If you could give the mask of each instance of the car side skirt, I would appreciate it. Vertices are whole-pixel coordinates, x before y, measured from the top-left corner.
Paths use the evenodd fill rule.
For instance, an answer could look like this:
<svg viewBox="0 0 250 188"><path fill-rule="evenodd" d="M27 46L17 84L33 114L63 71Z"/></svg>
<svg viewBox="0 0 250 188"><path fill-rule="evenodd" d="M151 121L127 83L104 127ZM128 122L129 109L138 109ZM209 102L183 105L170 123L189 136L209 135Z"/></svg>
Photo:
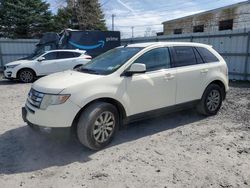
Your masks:
<svg viewBox="0 0 250 188"><path fill-rule="evenodd" d="M157 117L171 113L188 109L193 108L201 101L199 100L195 100L193 101L187 102L171 106L162 108L155 110L145 112L133 115L128 117L124 119L123 124L127 124L143 120L148 119L154 118Z"/></svg>

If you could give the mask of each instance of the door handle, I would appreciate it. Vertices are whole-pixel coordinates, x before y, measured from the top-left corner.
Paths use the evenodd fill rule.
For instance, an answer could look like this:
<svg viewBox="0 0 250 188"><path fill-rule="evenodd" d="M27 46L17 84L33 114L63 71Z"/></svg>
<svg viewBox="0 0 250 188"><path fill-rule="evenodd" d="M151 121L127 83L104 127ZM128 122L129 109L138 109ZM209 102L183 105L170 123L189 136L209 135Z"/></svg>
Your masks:
<svg viewBox="0 0 250 188"><path fill-rule="evenodd" d="M200 73L206 73L210 70L206 69L204 69L200 71L202 72Z"/></svg>
<svg viewBox="0 0 250 188"><path fill-rule="evenodd" d="M165 74L164 78L166 79L164 80L168 80L166 81L174 79L175 76L173 74L167 73L169 74Z"/></svg>

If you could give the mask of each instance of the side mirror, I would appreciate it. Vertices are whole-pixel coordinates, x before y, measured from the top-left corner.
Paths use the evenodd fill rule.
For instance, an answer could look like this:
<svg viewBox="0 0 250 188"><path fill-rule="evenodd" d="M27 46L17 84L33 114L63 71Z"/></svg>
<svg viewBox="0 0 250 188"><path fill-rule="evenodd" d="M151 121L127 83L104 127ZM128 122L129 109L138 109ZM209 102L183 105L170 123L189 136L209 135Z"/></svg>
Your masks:
<svg viewBox="0 0 250 188"><path fill-rule="evenodd" d="M141 63L135 63L131 65L130 69L125 72L125 76L132 76L133 74L144 73L146 72L146 65Z"/></svg>
<svg viewBox="0 0 250 188"><path fill-rule="evenodd" d="M40 62L45 60L45 57L40 57L36 60Z"/></svg>

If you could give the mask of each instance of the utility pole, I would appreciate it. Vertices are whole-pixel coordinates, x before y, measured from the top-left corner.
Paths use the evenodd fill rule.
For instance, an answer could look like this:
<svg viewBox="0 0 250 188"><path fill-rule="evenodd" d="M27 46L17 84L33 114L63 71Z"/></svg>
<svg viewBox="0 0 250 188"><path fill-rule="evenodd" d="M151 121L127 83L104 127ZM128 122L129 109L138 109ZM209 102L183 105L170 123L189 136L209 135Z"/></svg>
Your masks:
<svg viewBox="0 0 250 188"><path fill-rule="evenodd" d="M132 38L134 38L134 26L131 27L132 31Z"/></svg>
<svg viewBox="0 0 250 188"><path fill-rule="evenodd" d="M112 15L112 31L114 31L114 19L115 15L113 13Z"/></svg>

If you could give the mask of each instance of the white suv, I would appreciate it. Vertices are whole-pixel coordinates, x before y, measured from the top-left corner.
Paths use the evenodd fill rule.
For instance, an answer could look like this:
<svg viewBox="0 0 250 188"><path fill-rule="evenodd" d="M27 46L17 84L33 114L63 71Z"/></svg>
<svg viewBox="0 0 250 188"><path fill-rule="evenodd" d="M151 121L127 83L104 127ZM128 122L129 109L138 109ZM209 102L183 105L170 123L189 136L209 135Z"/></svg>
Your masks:
<svg viewBox="0 0 250 188"><path fill-rule="evenodd" d="M72 126L76 131L79 141L84 145L92 149L97 150L106 146L112 139L117 129L125 123L150 117L178 109L197 107L198 111L205 115L215 115L219 110L228 90L228 71L226 63L223 59L211 46L195 43L185 43L164 42L160 43L147 43L127 45L113 49L96 58L76 71L69 71L53 74L37 81L33 84L28 96L26 104L23 110L23 119L30 125L38 125L48 127L68 127Z"/></svg>
<svg viewBox="0 0 250 188"><path fill-rule="evenodd" d="M21 81L26 83L34 81L35 77L37 77L51 74L52 73L63 71L65 70L77 68L84 64L85 64L90 61L91 57L92 56L86 55L86 51L78 50L51 50L28 59L16 61L9 63L4 66L4 74L5 78L10 79L18 79Z"/></svg>

